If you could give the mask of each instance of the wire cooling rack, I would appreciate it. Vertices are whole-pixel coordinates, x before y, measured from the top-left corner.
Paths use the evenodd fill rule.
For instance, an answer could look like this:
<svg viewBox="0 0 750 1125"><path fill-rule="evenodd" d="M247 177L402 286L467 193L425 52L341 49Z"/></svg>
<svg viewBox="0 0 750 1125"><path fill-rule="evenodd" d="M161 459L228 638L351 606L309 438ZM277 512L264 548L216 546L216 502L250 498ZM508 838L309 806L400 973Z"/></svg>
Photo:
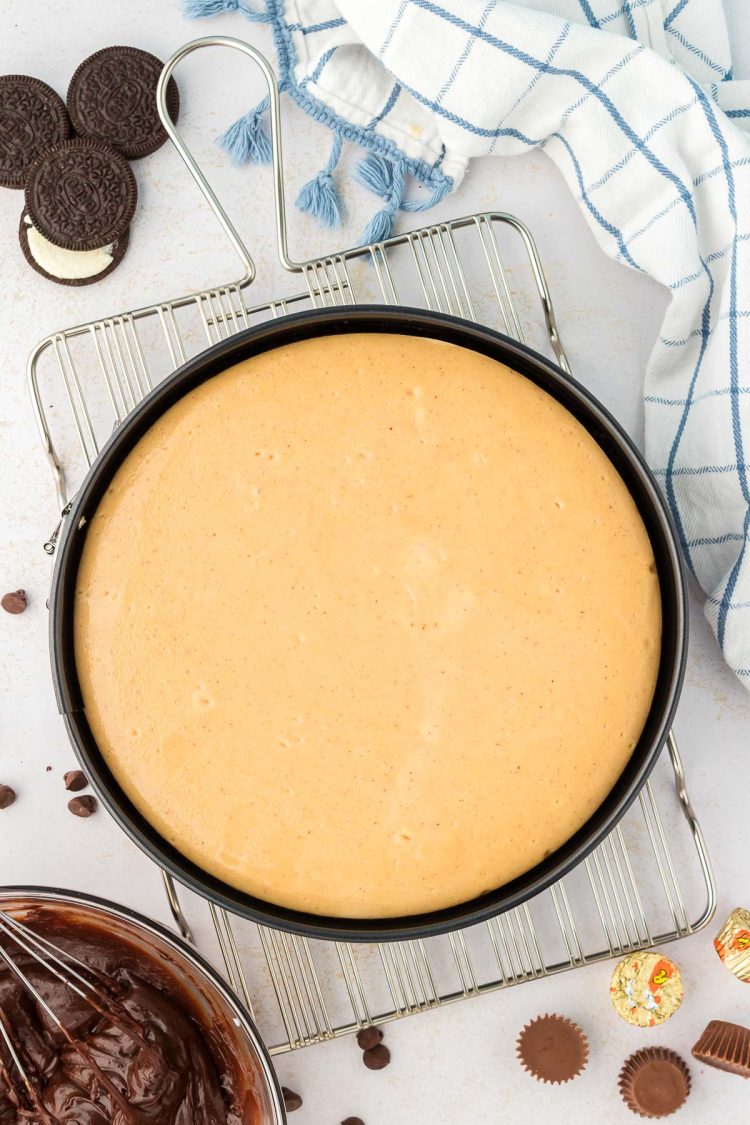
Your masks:
<svg viewBox="0 0 750 1125"><path fill-rule="evenodd" d="M239 40L211 36L186 45L165 65L158 92L161 115L171 138L238 255L244 270L240 280L57 332L40 342L29 359L28 380L39 431L53 474L62 522L69 509L69 499L108 436L150 389L201 349L245 328L291 311L369 301L417 305L488 324L551 355L566 372L570 369L556 326L550 294L534 241L525 226L509 214L492 212L439 223L369 246L350 249L298 263L288 256L278 92L274 74L262 54ZM654 774L623 821L580 867L526 905L475 927L438 938L392 944L362 945L307 940L248 923L180 888L163 872L164 884L172 914L183 935L223 962L228 981L251 1008L273 1054L298 1048L401 1017L686 936L707 925L715 910L715 888L703 837L689 799L677 744L671 734ZM168 79L180 61L195 50L215 46L242 51L257 64L269 85L276 229L281 265L304 280L304 291L256 305L249 291L255 276L254 261L166 112L164 93ZM54 554L60 523L44 547Z"/></svg>

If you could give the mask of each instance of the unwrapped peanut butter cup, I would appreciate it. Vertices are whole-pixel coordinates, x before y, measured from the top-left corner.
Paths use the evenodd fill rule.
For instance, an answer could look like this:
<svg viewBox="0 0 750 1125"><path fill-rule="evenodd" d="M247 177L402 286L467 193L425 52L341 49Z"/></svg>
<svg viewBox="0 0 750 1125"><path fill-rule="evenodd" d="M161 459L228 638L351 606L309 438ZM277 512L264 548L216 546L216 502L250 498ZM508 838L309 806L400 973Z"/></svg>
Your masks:
<svg viewBox="0 0 750 1125"><path fill-rule="evenodd" d="M741 982L750 983L750 911L742 908L735 908L714 940L714 945L719 956L724 964Z"/></svg>
<svg viewBox="0 0 750 1125"><path fill-rule="evenodd" d="M746 1078L750 1078L750 1029L728 1022L717 1020L711 1020L692 1050L693 1056L705 1064Z"/></svg>
<svg viewBox="0 0 750 1125"><path fill-rule="evenodd" d="M565 1017L554 1014L547 1014L536 1018L524 1027L517 1040L517 1057L529 1074L542 1081L557 1084L569 1081L581 1073L587 1064L589 1051L587 1037L577 1025Z"/></svg>
<svg viewBox="0 0 750 1125"><path fill-rule="evenodd" d="M683 1059L673 1051L664 1047L649 1047L636 1052L626 1060L620 1072L618 1085L623 1100L632 1112L646 1118L663 1118L671 1115L681 1108L689 1095L691 1084L690 1073Z"/></svg>

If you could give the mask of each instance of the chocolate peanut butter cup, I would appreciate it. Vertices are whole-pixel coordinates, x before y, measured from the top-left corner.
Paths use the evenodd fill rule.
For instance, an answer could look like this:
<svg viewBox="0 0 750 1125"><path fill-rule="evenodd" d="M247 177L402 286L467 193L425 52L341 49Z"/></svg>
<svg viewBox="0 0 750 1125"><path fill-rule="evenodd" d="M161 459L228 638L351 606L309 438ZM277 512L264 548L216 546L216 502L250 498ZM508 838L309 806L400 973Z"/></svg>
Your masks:
<svg viewBox="0 0 750 1125"><path fill-rule="evenodd" d="M127 161L113 149L94 139L79 137L58 144L45 153L31 168L26 184L25 196L26 210L34 226L50 242L67 250L92 251L121 240L126 234L136 209L137 189L135 178Z"/></svg>
<svg viewBox="0 0 750 1125"><path fill-rule="evenodd" d="M565 1017L554 1014L547 1014L536 1018L524 1027L517 1040L517 1057L526 1071L543 1082L557 1084L569 1081L581 1073L587 1064L589 1051L587 1038L577 1025Z"/></svg>
<svg viewBox="0 0 750 1125"><path fill-rule="evenodd" d="M675 1113L685 1102L690 1092L691 1084L690 1073L683 1059L673 1051L664 1047L649 1047L636 1052L625 1061L619 1076L618 1086L624 1102L632 1112L646 1118L663 1118Z"/></svg>
<svg viewBox="0 0 750 1125"><path fill-rule="evenodd" d="M25 75L2 75L0 79L0 186L17 189L23 189L29 169L49 148L68 138L72 129L64 101L45 83L34 77Z"/></svg>
<svg viewBox="0 0 750 1125"><path fill-rule="evenodd" d="M156 99L157 84L163 65L160 60L148 52L130 46L112 46L96 52L81 63L72 77L67 94L68 109L77 133L95 138L110 145L129 160L152 154L167 140L167 134L158 115ZM174 78L170 78L167 88L167 104L172 121L179 115L179 92Z"/></svg>
<svg viewBox="0 0 750 1125"><path fill-rule="evenodd" d="M695 1058L709 1066L746 1078L750 1078L750 1029L730 1022L715 1020L711 1020L692 1049L692 1053Z"/></svg>

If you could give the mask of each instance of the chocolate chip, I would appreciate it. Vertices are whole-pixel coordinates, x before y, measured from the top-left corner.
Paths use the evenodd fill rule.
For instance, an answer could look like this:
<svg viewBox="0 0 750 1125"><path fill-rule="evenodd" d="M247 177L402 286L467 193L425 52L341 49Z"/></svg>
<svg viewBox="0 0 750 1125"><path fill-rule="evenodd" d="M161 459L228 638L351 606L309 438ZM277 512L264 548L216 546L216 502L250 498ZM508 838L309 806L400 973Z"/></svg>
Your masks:
<svg viewBox="0 0 750 1125"><path fill-rule="evenodd" d="M20 614L24 612L28 604L28 598L23 588L15 591L7 593L0 600L0 604L5 611L11 614Z"/></svg>
<svg viewBox="0 0 750 1125"><path fill-rule="evenodd" d="M11 806L16 801L16 793L13 788L5 784L0 784L0 810L3 810Z"/></svg>
<svg viewBox="0 0 750 1125"><path fill-rule="evenodd" d="M341 1125L364 1125L362 1118L351 1116L341 1122Z"/></svg>
<svg viewBox="0 0 750 1125"><path fill-rule="evenodd" d="M68 803L68 808L76 817L86 818L90 817L97 810L97 803L95 797L88 795L72 798Z"/></svg>
<svg viewBox="0 0 750 1125"><path fill-rule="evenodd" d="M64 773L64 782L66 790L74 792L78 792L85 788L89 784L85 775L81 770L73 770Z"/></svg>
<svg viewBox="0 0 750 1125"><path fill-rule="evenodd" d="M359 1047L364 1051L372 1048L380 1044L383 1039L383 1033L379 1028L373 1027L368 1027L360 1030L357 1034L357 1042Z"/></svg>
<svg viewBox="0 0 750 1125"><path fill-rule="evenodd" d="M375 1070L380 1070L388 1066L390 1061L390 1050L382 1043L363 1051L363 1062L368 1069Z"/></svg>
<svg viewBox="0 0 750 1125"><path fill-rule="evenodd" d="M282 1092L285 1108L287 1112L292 1112L300 1108L304 1102L300 1095L286 1087L282 1087Z"/></svg>

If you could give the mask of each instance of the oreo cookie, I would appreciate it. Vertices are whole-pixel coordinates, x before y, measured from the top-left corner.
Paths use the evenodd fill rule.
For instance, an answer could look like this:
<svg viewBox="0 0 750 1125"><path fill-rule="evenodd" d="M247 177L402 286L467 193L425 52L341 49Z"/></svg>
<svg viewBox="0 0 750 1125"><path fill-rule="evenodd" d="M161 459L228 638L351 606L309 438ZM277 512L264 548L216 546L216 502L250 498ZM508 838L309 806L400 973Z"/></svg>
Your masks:
<svg viewBox="0 0 750 1125"><path fill-rule="evenodd" d="M129 243L128 231L117 241L90 251L70 251L53 244L37 230L28 214L23 213L19 229L19 241L24 255L33 269L48 280L59 284L77 287L91 284L102 279L114 270L123 259Z"/></svg>
<svg viewBox="0 0 750 1125"><path fill-rule="evenodd" d="M0 75L0 186L23 189L30 166L47 150L70 136L71 127L65 103L47 84L33 77L24 75Z"/></svg>
<svg viewBox="0 0 750 1125"><path fill-rule="evenodd" d="M156 100L156 88L163 65L158 58L140 49L126 46L113 46L96 52L81 63L72 77L67 94L67 107L76 132L99 140L111 146L128 159L136 159L154 153L168 138L158 114ZM179 91L172 77L167 86L167 104L172 120L176 120L179 112Z"/></svg>
<svg viewBox="0 0 750 1125"><path fill-rule="evenodd" d="M91 251L116 243L126 235L135 211L137 200L137 185L129 163L118 153L95 139L80 137L62 142L49 150L31 167L26 184L25 197L26 211L34 227L51 243L66 250Z"/></svg>

